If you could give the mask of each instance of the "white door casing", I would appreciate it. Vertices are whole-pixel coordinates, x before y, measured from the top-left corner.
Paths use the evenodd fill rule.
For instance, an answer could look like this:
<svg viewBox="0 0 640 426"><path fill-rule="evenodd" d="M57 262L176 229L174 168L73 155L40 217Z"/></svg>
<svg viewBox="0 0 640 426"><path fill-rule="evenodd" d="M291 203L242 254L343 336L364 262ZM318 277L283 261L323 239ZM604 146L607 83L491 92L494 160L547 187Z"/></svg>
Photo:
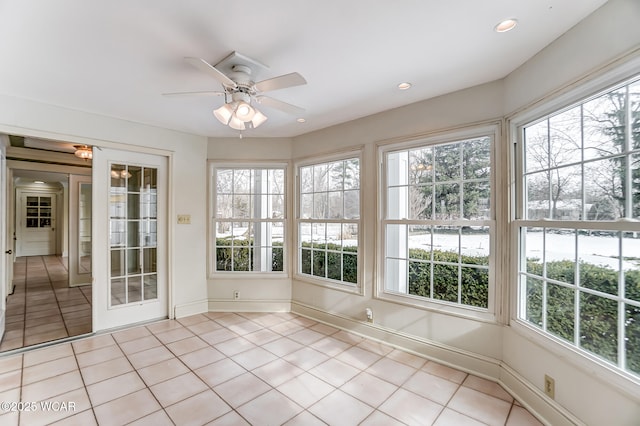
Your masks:
<svg viewBox="0 0 640 426"><path fill-rule="evenodd" d="M94 332L155 319L167 318L169 313L168 302L167 244L168 176L168 158L163 156L103 148L94 150L93 162L92 225L92 255Z"/></svg>
<svg viewBox="0 0 640 426"><path fill-rule="evenodd" d="M0 276L0 340L2 340L5 331L6 317L6 302L8 281L10 278L8 275L9 270L8 266L9 262L13 262L13 257L7 243L7 232L8 226L7 219L7 171L5 154L6 150L4 141L0 139L0 254L2 257Z"/></svg>
<svg viewBox="0 0 640 426"><path fill-rule="evenodd" d="M71 175L69 177L69 257L68 261L69 279L69 287L91 284L91 232L92 210L91 204L92 200L91 191L92 183L91 176Z"/></svg>

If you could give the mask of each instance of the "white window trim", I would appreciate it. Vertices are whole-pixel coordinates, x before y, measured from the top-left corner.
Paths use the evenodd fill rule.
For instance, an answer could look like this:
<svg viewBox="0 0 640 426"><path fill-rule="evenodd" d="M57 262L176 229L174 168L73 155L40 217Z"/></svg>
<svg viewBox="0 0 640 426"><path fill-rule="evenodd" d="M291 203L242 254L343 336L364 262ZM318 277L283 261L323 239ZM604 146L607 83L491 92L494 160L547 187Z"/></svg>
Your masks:
<svg viewBox="0 0 640 426"><path fill-rule="evenodd" d="M636 397L640 378L597 356L532 325L520 318L519 306L523 297L520 293L519 270L521 244L519 231L522 226L539 226L541 222L523 220L524 207L517 196L517 192L522 190L522 182L517 182L523 171L523 155L521 155L522 137L522 129L526 125L551 114L558 113L574 104L584 102L599 95L608 89L637 76L640 65L640 54L636 53L619 59L593 74L587 79L580 80L559 90L506 118L509 146L509 233L509 258L511 259L508 278L511 288L509 304L509 325L515 332L560 358L568 360L582 370L616 387L632 397ZM544 225L550 227L572 226L576 222L560 221L545 221ZM589 221L586 227L598 228L598 222ZM629 223L615 225L614 227L624 226L627 230ZM580 222L580 226L584 228L584 222Z"/></svg>
<svg viewBox="0 0 640 426"><path fill-rule="evenodd" d="M497 189L502 177L497 167L500 153L501 129L500 123L491 122L467 127L442 131L431 135L414 136L401 140L384 141L377 144L377 184L378 192L377 215L376 276L374 287L374 298L412 307L484 322L494 323L498 321L501 310L501 286L497 284L502 275L498 271L502 261L498 253L502 246L498 232L498 222L500 206L504 197ZM385 272L385 224L395 222L385 219L386 199L386 174L384 158L387 152L410 149L459 141L487 136L492 139L491 163L491 202L493 219L486 221L490 229L489 233L491 252L489 259L489 274L488 305L487 309L436 300L408 294L403 294L386 291L384 282ZM400 221L410 225L412 221Z"/></svg>
<svg viewBox="0 0 640 426"><path fill-rule="evenodd" d="M228 279L281 279L290 277L289 270L289 238L290 230L289 174L290 164L287 162L240 162L217 160L208 160L207 186L208 208L207 223L208 231L207 258L208 270L207 279L221 278ZM260 168L269 169L267 168L275 169L280 168L284 170L284 194L285 214L282 220L284 224L283 237L283 271L268 272L266 271L216 271L215 246L216 233L214 223L216 219L215 215L216 209L216 189L213 184L214 173L217 168L248 169Z"/></svg>
<svg viewBox="0 0 640 426"><path fill-rule="evenodd" d="M362 247L363 235L363 178L364 174L363 153L363 148L350 150L308 157L298 160L294 164L294 214L293 239L292 246L295 251L293 266L293 275L295 279L325 288L329 288L353 294L364 295L363 274L363 261L364 255ZM355 220L341 220L323 219L324 223L339 222L337 223L349 222L358 224L358 245L359 249L357 255L357 283L349 283L300 273L301 261L301 255L299 249L299 229L301 221L300 214L300 178L299 174L300 168L313 165L345 160L357 158L359 162L359 189L360 193L359 200L359 218Z"/></svg>

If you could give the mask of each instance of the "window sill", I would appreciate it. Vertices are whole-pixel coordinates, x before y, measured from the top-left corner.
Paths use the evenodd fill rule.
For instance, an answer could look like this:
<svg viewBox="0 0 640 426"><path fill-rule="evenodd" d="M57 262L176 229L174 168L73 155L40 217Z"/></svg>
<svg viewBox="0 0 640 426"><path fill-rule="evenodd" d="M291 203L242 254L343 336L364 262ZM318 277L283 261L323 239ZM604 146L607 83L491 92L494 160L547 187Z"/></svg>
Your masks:
<svg viewBox="0 0 640 426"><path fill-rule="evenodd" d="M211 280L218 279L233 279L231 280L240 279L258 279L262 280L275 279L281 280L290 278L289 274L285 272L226 272L218 271L210 274L207 278Z"/></svg>
<svg viewBox="0 0 640 426"><path fill-rule="evenodd" d="M362 296L364 293L361 287L357 284L341 284L340 282L323 279L319 278L315 278L311 276L299 274L295 274L293 279L307 283L319 286L325 288L329 288L335 290L342 291L348 293Z"/></svg>
<svg viewBox="0 0 640 426"><path fill-rule="evenodd" d="M398 293L394 293L378 290L374 298L385 301L395 303L401 305L445 315L449 315L472 320L494 324L498 324L495 314L483 308L468 307L451 303L442 303L423 298L418 296L406 295Z"/></svg>

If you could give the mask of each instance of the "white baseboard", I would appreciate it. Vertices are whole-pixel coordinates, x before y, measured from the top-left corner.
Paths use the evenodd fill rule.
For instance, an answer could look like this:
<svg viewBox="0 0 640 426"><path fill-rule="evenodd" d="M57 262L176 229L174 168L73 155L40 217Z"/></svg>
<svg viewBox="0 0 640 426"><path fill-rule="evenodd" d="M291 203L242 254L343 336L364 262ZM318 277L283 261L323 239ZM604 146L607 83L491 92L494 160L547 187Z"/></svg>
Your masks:
<svg viewBox="0 0 640 426"><path fill-rule="evenodd" d="M218 299L208 299L208 311L215 312L291 312L291 302L288 300L284 301L274 300L240 300Z"/></svg>
<svg viewBox="0 0 640 426"><path fill-rule="evenodd" d="M293 301L291 312L292 312L386 344L451 367L497 382L544 424L564 426L583 424L580 420L554 401L545 396L542 392L511 368L498 360L480 355L443 344L403 333L334 313L330 313Z"/></svg>
<svg viewBox="0 0 640 426"><path fill-rule="evenodd" d="M207 300L203 300L180 305L176 305L174 308L174 318L179 318L208 312L208 304Z"/></svg>

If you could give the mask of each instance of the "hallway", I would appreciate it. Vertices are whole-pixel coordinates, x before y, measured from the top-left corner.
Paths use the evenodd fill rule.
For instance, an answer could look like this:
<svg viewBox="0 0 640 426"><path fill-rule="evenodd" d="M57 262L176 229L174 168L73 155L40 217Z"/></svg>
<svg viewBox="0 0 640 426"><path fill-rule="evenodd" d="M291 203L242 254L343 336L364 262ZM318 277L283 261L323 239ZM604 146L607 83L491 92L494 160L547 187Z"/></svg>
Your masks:
<svg viewBox="0 0 640 426"><path fill-rule="evenodd" d="M17 258L14 264L14 292L7 297L6 324L5 336L0 344L0 351L7 351L67 337L88 333L92 331L91 286L68 287L68 270L67 259L57 256L31 256Z"/></svg>

